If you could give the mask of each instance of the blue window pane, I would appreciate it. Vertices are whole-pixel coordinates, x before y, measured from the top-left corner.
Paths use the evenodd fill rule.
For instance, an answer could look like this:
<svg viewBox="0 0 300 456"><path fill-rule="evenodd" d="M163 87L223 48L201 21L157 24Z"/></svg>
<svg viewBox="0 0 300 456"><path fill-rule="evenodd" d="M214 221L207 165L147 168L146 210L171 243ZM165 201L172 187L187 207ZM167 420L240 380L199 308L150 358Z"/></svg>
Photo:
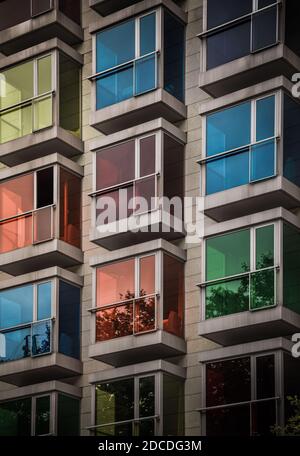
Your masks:
<svg viewBox="0 0 300 456"><path fill-rule="evenodd" d="M37 319L40 320L46 319L51 317L51 282L46 282L48 283L39 284L37 287L37 296L38 300L37 315Z"/></svg>
<svg viewBox="0 0 300 456"><path fill-rule="evenodd" d="M251 106L250 101L212 114L207 116L206 139L206 155L210 156L244 146L250 144L251 116Z"/></svg>
<svg viewBox="0 0 300 456"><path fill-rule="evenodd" d="M156 50L156 14L152 13L141 18L140 21L140 56L142 56L152 52Z"/></svg>
<svg viewBox="0 0 300 456"><path fill-rule="evenodd" d="M253 15L252 22L252 50L255 51L271 46L277 43L277 5L276 7L261 11Z"/></svg>
<svg viewBox="0 0 300 456"><path fill-rule="evenodd" d="M0 333L0 362L9 361L25 358L31 356L31 327L22 329L8 332L4 333Z"/></svg>
<svg viewBox="0 0 300 456"><path fill-rule="evenodd" d="M80 358L80 290L79 288L62 281L60 281L59 288L59 352L78 359Z"/></svg>
<svg viewBox="0 0 300 456"><path fill-rule="evenodd" d="M251 152L251 181L258 180L274 176L275 172L275 140L271 140L253 146Z"/></svg>
<svg viewBox="0 0 300 456"><path fill-rule="evenodd" d="M252 12L252 0L208 0L207 5L207 25L208 29L221 25Z"/></svg>
<svg viewBox="0 0 300 456"><path fill-rule="evenodd" d="M140 59L136 61L135 68L135 91L136 95L155 89L156 85L156 66L155 59L156 61L155 55L151 55L151 56Z"/></svg>
<svg viewBox="0 0 300 456"><path fill-rule="evenodd" d="M96 43L96 71L99 72L112 68L118 65L129 61L135 58L135 20L131 20L113 27L112 27L97 34Z"/></svg>
<svg viewBox="0 0 300 456"><path fill-rule="evenodd" d="M206 164L206 194L211 194L231 188L246 184L249 182L249 154L248 150L245 152L228 156L224 158L211 161Z"/></svg>
<svg viewBox="0 0 300 456"><path fill-rule="evenodd" d="M33 319L33 289L32 285L28 285L3 291L0 294L0 329L12 327L18 325L25 323L31 322Z"/></svg>
<svg viewBox="0 0 300 456"><path fill-rule="evenodd" d="M51 320L42 322L36 323L32 325L32 355L35 356L47 354L51 352L52 325Z"/></svg>
<svg viewBox="0 0 300 456"><path fill-rule="evenodd" d="M120 102L133 96L133 65L122 70L113 73L99 79L96 82L97 109L100 109L113 104Z"/></svg>
<svg viewBox="0 0 300 456"><path fill-rule="evenodd" d="M275 126L275 96L271 96L266 98L261 99L256 102L256 140L258 141L269 138L274 136Z"/></svg>

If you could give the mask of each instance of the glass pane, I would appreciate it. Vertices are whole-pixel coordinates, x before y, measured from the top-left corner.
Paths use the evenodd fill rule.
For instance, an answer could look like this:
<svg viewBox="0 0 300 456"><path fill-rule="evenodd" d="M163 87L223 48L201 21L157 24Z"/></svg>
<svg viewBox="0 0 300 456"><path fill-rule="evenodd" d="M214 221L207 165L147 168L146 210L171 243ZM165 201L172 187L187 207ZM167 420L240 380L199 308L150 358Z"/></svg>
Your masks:
<svg viewBox="0 0 300 456"><path fill-rule="evenodd" d="M139 381L139 417L149 417L155 415L155 376L150 376L148 377L140 378Z"/></svg>
<svg viewBox="0 0 300 456"><path fill-rule="evenodd" d="M295 408L287 398L287 397L296 396L299 398L300 373L299 366L299 358L294 358L289 352L284 352L283 355L284 362L283 367L283 383L284 389L283 394L285 399L284 402L284 416L286 421L297 413Z"/></svg>
<svg viewBox="0 0 300 456"><path fill-rule="evenodd" d="M33 209L34 189L34 174L30 173L23 176L8 180L0 184L0 219L4 219L30 211Z"/></svg>
<svg viewBox="0 0 300 456"><path fill-rule="evenodd" d="M163 136L163 167L164 171L163 176L163 181L164 197L166 197L170 200L175 196L182 199L184 195L184 158L185 156L184 145L172 138L168 135L164 133ZM171 215L175 215L172 211L172 205L171 207Z"/></svg>
<svg viewBox="0 0 300 456"><path fill-rule="evenodd" d="M251 106L250 102L246 102L209 115L206 118L206 156L210 156L238 148L250 144L251 114Z"/></svg>
<svg viewBox="0 0 300 456"><path fill-rule="evenodd" d="M133 212L132 208L133 206L133 185L110 192L108 192L96 198L96 227L104 225L128 218ZM113 230L117 229L114 225Z"/></svg>
<svg viewBox="0 0 300 456"><path fill-rule="evenodd" d="M241 23L218 33L207 37L207 70L214 68L218 66L250 54L250 46L251 24L249 19L249 21Z"/></svg>
<svg viewBox="0 0 300 456"><path fill-rule="evenodd" d="M140 22L140 56L142 56L155 51L156 49L156 13L152 13L145 16L141 17Z"/></svg>
<svg viewBox="0 0 300 456"><path fill-rule="evenodd" d="M141 58L135 62L135 95L139 95L148 91L152 90L156 88L156 55L149 55L151 56Z"/></svg>
<svg viewBox="0 0 300 456"><path fill-rule="evenodd" d="M115 338L127 336L133 334L133 302L130 302L124 305L117 305L113 307L106 309L100 311L96 313L96 342L100 341L109 340Z"/></svg>
<svg viewBox="0 0 300 456"><path fill-rule="evenodd" d="M81 73L80 66L75 62L65 56L64 54L60 53L59 58L59 118L60 126L71 133L79 137L81 134Z"/></svg>
<svg viewBox="0 0 300 456"><path fill-rule="evenodd" d="M284 97L284 113L283 118L284 122L283 133L283 154L284 164L283 175L292 182L300 187L300 158L299 154L300 142L300 104L285 94Z"/></svg>
<svg viewBox="0 0 300 456"><path fill-rule="evenodd" d="M31 0L22 0L22 2L19 0L8 0L0 2L0 31L26 21L31 18Z"/></svg>
<svg viewBox="0 0 300 456"><path fill-rule="evenodd" d="M128 437L133 436L133 425L130 421L129 423L121 424L116 424L104 426L95 430L95 435L98 436L109 436Z"/></svg>
<svg viewBox="0 0 300 456"><path fill-rule="evenodd" d="M116 66L134 59L135 57L135 18L107 29L97 34L96 39L96 71L99 72L112 68Z"/></svg>
<svg viewBox="0 0 300 456"><path fill-rule="evenodd" d="M263 435L268 435L270 436L275 434L272 432L272 428L276 423L276 404L275 400L266 402L252 404L252 435L258 436Z"/></svg>
<svg viewBox="0 0 300 456"><path fill-rule="evenodd" d="M34 94L33 83L33 60L12 67L6 70L0 74L1 89L0 98L0 108L3 109L32 98Z"/></svg>
<svg viewBox="0 0 300 456"><path fill-rule="evenodd" d="M50 0L31 0L32 8L32 16L35 16L43 13L50 10L52 6L52 1Z"/></svg>
<svg viewBox="0 0 300 456"><path fill-rule="evenodd" d="M135 213L141 213L150 211L154 209L156 204L155 198L156 196L156 176L145 178L135 181Z"/></svg>
<svg viewBox="0 0 300 456"><path fill-rule="evenodd" d="M252 18L252 51L256 51L275 44L277 43L277 5L276 7L254 14Z"/></svg>
<svg viewBox="0 0 300 456"><path fill-rule="evenodd" d="M256 357L256 398L261 399L270 398L275 396L275 359L274 355L268 355L266 356L262 356Z"/></svg>
<svg viewBox="0 0 300 456"><path fill-rule="evenodd" d="M183 380L167 374L163 374L163 428L164 436L184 436L184 384Z"/></svg>
<svg viewBox="0 0 300 456"><path fill-rule="evenodd" d="M0 404L0 436L31 436L31 398L20 399L20 400L5 402Z"/></svg>
<svg viewBox="0 0 300 456"><path fill-rule="evenodd" d="M81 292L80 288L72 285L60 280L59 285L59 352L71 357L78 359L80 359L80 310Z"/></svg>
<svg viewBox="0 0 300 456"><path fill-rule="evenodd" d="M37 193L36 198L36 208L41 208L47 206L52 205L54 201L54 192L53 190L54 184L53 167L49 167L44 169L43 169L36 172L36 188L37 186L36 193Z"/></svg>
<svg viewBox="0 0 300 456"><path fill-rule="evenodd" d="M31 329L29 326L28 328L12 331L4 333L0 333L0 361L11 361L24 358L31 356Z"/></svg>
<svg viewBox="0 0 300 456"><path fill-rule="evenodd" d="M139 423L138 426L138 435L144 437L154 436L155 434L155 420L153 419L147 419L149 420L144 420Z"/></svg>
<svg viewBox="0 0 300 456"><path fill-rule="evenodd" d="M277 1L275 0L258 0L258 9L264 8L265 7L271 5Z"/></svg>
<svg viewBox="0 0 300 456"><path fill-rule="evenodd" d="M51 318L51 311L52 291L51 282L47 282L47 283L38 284L37 287L37 319L40 320L44 319Z"/></svg>
<svg viewBox="0 0 300 456"><path fill-rule="evenodd" d="M135 320L134 325L135 333L138 333L155 330L155 320L156 322L155 313L156 315L155 308L155 297L150 297L148 298L140 299L135 302Z"/></svg>
<svg viewBox="0 0 300 456"><path fill-rule="evenodd" d="M81 1L79 0L59 0L59 10L69 18L80 25L81 23Z"/></svg>
<svg viewBox="0 0 300 456"><path fill-rule="evenodd" d="M274 265L274 225L267 225L269 226L264 226L256 229L255 234L256 232L256 269L262 269Z"/></svg>
<svg viewBox="0 0 300 456"><path fill-rule="evenodd" d="M214 285L210 285L206 287L206 298L205 302L206 314L206 319L228 315L249 310L249 277L246 276L241 279L218 283Z"/></svg>
<svg viewBox="0 0 300 456"><path fill-rule="evenodd" d="M6 222L0 223L0 253L3 253L17 249L25 247L32 244L33 240L32 233L32 216L28 215L30 216L22 217Z"/></svg>
<svg viewBox="0 0 300 456"><path fill-rule="evenodd" d="M276 172L275 167L275 140L272 140L265 142L254 145L251 148L251 181L254 181L274 176Z"/></svg>
<svg viewBox="0 0 300 456"><path fill-rule="evenodd" d="M139 296L144 296L156 293L155 284L155 255L151 255L144 257L140 258L139 262L140 272L139 270L140 277Z"/></svg>
<svg viewBox="0 0 300 456"><path fill-rule="evenodd" d="M61 168L60 169L60 215L59 213L60 221L60 240L64 241L76 247L80 248L81 244L81 178Z"/></svg>
<svg viewBox="0 0 300 456"><path fill-rule="evenodd" d="M97 190L101 190L116 185L133 180L135 176L135 141L131 140L105 149L97 153L96 158L96 186Z"/></svg>
<svg viewBox="0 0 300 456"><path fill-rule="evenodd" d="M44 397L40 397L36 398L36 406L35 431L35 435L45 435L50 433L50 396L42 396Z"/></svg>
<svg viewBox="0 0 300 456"><path fill-rule="evenodd" d="M48 55L37 60L37 71L38 95L41 95L48 92L52 90L52 68L51 55Z"/></svg>
<svg viewBox="0 0 300 456"><path fill-rule="evenodd" d="M52 327L52 321L50 320L42 322L32 324L32 356L42 355L47 354L51 352Z"/></svg>
<svg viewBox="0 0 300 456"><path fill-rule="evenodd" d="M0 292L0 329L12 327L26 323L32 322L33 318L33 285L28 285L24 286L18 287L6 290Z"/></svg>
<svg viewBox="0 0 300 456"><path fill-rule="evenodd" d="M122 101L129 98L133 97L133 67L131 64L130 66L118 71L102 77L96 80L96 95L97 105L96 109L100 109L105 107Z"/></svg>
<svg viewBox="0 0 300 456"><path fill-rule="evenodd" d="M123 300L130 299L135 297L135 262L133 258L129 260L123 261L98 268L97 269L97 307L99 307L115 303Z"/></svg>
<svg viewBox="0 0 300 456"><path fill-rule="evenodd" d="M33 126L34 131L37 131L51 126L53 122L52 117L52 96L49 96L38 100L34 102L33 107L34 105L34 128Z"/></svg>
<svg viewBox="0 0 300 456"><path fill-rule="evenodd" d="M224 408L215 410L210 410L206 412L206 436L229 436L233 435L244 436L250 436L250 408L249 404L244 406L240 406L228 408Z"/></svg>
<svg viewBox="0 0 300 456"><path fill-rule="evenodd" d="M130 378L107 383L103 383L96 385L96 391L95 424L98 425L123 421L134 419L134 378ZM124 435L120 429L113 425L109 431L107 428L99 428L98 432L108 433L110 435Z"/></svg>
<svg viewBox="0 0 300 456"><path fill-rule="evenodd" d="M58 399L57 422L57 436L79 436L80 420L80 402L79 400L62 394L58 394Z"/></svg>
<svg viewBox="0 0 300 456"><path fill-rule="evenodd" d="M300 289L300 235L299 231L294 228L290 225L283 223L283 280L284 298L283 302L285 306L296 312L300 313L300 301L299 303Z"/></svg>
<svg viewBox="0 0 300 456"><path fill-rule="evenodd" d="M47 207L38 210L33 213L33 243L37 243L52 239L53 237L53 230L52 223L53 225L52 214L52 207Z"/></svg>
<svg viewBox="0 0 300 456"><path fill-rule="evenodd" d="M209 29L228 22L252 12L252 0L209 0L207 3L207 28Z"/></svg>
<svg viewBox="0 0 300 456"><path fill-rule="evenodd" d="M163 298L164 296L163 305L163 329L166 331L183 338L184 326L184 263L166 254L163 254Z"/></svg>
<svg viewBox="0 0 300 456"><path fill-rule="evenodd" d="M164 89L172 95L184 103L185 93L185 25L182 23L165 9L164 12Z"/></svg>
<svg viewBox="0 0 300 456"><path fill-rule="evenodd" d="M206 280L212 280L245 272L250 271L250 230L246 229L228 234L211 238L206 241Z"/></svg>
<svg viewBox="0 0 300 456"><path fill-rule="evenodd" d="M269 96L271 97L264 98L256 101L256 141L258 141L269 138L274 136L275 132L275 96Z"/></svg>
<svg viewBox="0 0 300 456"><path fill-rule="evenodd" d="M244 152L226 156L226 157L206 162L206 193L207 195L222 191L249 183L249 151L247 150Z"/></svg>
<svg viewBox="0 0 300 456"><path fill-rule="evenodd" d="M250 357L245 357L243 358L239 358L207 364L206 367L206 407L230 404L245 401L249 401L251 398L251 378Z"/></svg>
<svg viewBox="0 0 300 456"><path fill-rule="evenodd" d="M24 136L32 133L33 126L32 111L32 105L28 104L20 108L14 109L5 113L1 114L0 118L0 122L1 144Z"/></svg>
<svg viewBox="0 0 300 456"><path fill-rule="evenodd" d="M251 274L251 290L250 295L251 301L250 305L252 310L257 309L263 307L272 306L276 304L275 297L275 277L276 271L272 269L269 270L261 271Z"/></svg>
<svg viewBox="0 0 300 456"><path fill-rule="evenodd" d="M139 141L140 151L140 176L146 176L150 174L155 173L156 168L155 163L156 141L156 137L157 136L154 135L144 138Z"/></svg>

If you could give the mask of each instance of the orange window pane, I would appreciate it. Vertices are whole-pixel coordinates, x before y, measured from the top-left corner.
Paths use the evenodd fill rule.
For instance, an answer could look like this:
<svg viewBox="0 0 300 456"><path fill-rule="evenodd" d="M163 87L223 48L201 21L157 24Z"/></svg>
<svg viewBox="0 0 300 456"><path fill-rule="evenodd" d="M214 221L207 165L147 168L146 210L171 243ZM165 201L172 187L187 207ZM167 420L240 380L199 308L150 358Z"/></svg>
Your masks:
<svg viewBox="0 0 300 456"><path fill-rule="evenodd" d="M183 336L184 320L184 265L183 263L168 255L164 254L163 261L163 327L165 331L172 333L178 336Z"/></svg>
<svg viewBox="0 0 300 456"><path fill-rule="evenodd" d="M80 248L81 244L81 179L77 176L61 168L60 171L60 239L70 244Z"/></svg>
<svg viewBox="0 0 300 456"><path fill-rule="evenodd" d="M97 307L99 307L111 304L128 299L134 298L135 294L135 263L133 258L129 260L120 262L101 267L97 269Z"/></svg>
<svg viewBox="0 0 300 456"><path fill-rule="evenodd" d="M0 253L4 253L33 244L32 243L32 216L28 216L15 219L6 222L0 223Z"/></svg>
<svg viewBox="0 0 300 456"><path fill-rule="evenodd" d="M33 173L16 178L11 179L0 184L0 219L4 219L33 210L34 198L34 177Z"/></svg>
<svg viewBox="0 0 300 456"><path fill-rule="evenodd" d="M140 272L140 296L143 296L155 293L155 254L150 256L142 257L139 262Z"/></svg>
<svg viewBox="0 0 300 456"><path fill-rule="evenodd" d="M133 304L132 302L125 305L118 305L112 308L104 309L96 313L96 341L100 341L109 340L114 338L127 336L133 334Z"/></svg>
<svg viewBox="0 0 300 456"><path fill-rule="evenodd" d="M37 210L33 214L33 242L36 243L45 241L53 238L52 221L52 207L48 207Z"/></svg>

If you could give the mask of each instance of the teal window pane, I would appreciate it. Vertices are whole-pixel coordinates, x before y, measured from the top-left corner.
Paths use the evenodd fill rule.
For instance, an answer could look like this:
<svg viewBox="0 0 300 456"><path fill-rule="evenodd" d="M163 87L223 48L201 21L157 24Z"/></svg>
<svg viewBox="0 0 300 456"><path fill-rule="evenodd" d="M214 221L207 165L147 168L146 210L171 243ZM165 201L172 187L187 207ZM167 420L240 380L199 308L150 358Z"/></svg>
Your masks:
<svg viewBox="0 0 300 456"><path fill-rule="evenodd" d="M103 31L98 33L96 39L96 71L99 72L112 68L116 66L134 59L135 57L135 20L132 19Z"/></svg>
<svg viewBox="0 0 300 456"><path fill-rule="evenodd" d="M44 396L36 398L36 408L35 429L35 435L45 435L50 433L50 396L48 395L49 396Z"/></svg>
<svg viewBox="0 0 300 456"><path fill-rule="evenodd" d="M43 283L38 285L37 288L37 300L38 298L37 307L37 319L40 320L51 318L51 282L46 282L48 283Z"/></svg>
<svg viewBox="0 0 300 456"><path fill-rule="evenodd" d="M240 279L210 285L206 287L206 319L214 318L227 315L241 312L249 310L249 277L245 276Z"/></svg>
<svg viewBox="0 0 300 456"><path fill-rule="evenodd" d="M269 226L264 226L256 229L256 269L261 269L275 265L274 264L274 225L267 225Z"/></svg>
<svg viewBox="0 0 300 456"><path fill-rule="evenodd" d="M135 66L135 94L138 95L156 88L156 55L152 55L147 57L142 58L136 61Z"/></svg>
<svg viewBox="0 0 300 456"><path fill-rule="evenodd" d="M269 138L273 137L275 133L275 95L268 97L256 101L256 140L259 141Z"/></svg>
<svg viewBox="0 0 300 456"><path fill-rule="evenodd" d="M300 279L299 281L300 273L300 232L290 225L284 223L283 228L283 279L284 301L284 305L295 312L300 313Z"/></svg>
<svg viewBox="0 0 300 456"><path fill-rule="evenodd" d="M275 305L275 273L276 273L274 269L267 269L269 270L259 271L251 274L250 301L250 307L252 310L266 307Z"/></svg>
<svg viewBox="0 0 300 456"><path fill-rule="evenodd" d="M42 322L36 323L32 325L32 355L35 356L47 354L51 352L51 346L52 328L52 324L51 320Z"/></svg>
<svg viewBox="0 0 300 456"><path fill-rule="evenodd" d="M237 232L211 238L206 241L206 280L212 280L229 276L249 271L250 269L250 230L242 230Z"/></svg>
<svg viewBox="0 0 300 456"><path fill-rule="evenodd" d="M131 64L130 66L118 71L102 77L96 81L96 86L97 110L113 104L120 102L133 96L133 67Z"/></svg>
<svg viewBox="0 0 300 456"><path fill-rule="evenodd" d="M80 402L78 399L67 396L62 394L58 394L58 399L57 422L57 436L74 436L79 435L80 420Z"/></svg>
<svg viewBox="0 0 300 456"><path fill-rule="evenodd" d="M249 151L247 150L244 152L226 156L226 157L206 162L206 193L207 195L222 191L249 183Z"/></svg>
<svg viewBox="0 0 300 456"><path fill-rule="evenodd" d="M28 285L26 286L18 287L0 292L0 329L8 328L26 323L32 322L33 318L33 285Z"/></svg>
<svg viewBox="0 0 300 456"><path fill-rule="evenodd" d="M156 13L152 13L144 16L140 19L140 56L142 56L152 52L156 50Z"/></svg>
<svg viewBox="0 0 300 456"><path fill-rule="evenodd" d="M21 329L4 333L0 333L0 362L11 361L24 358L31 356L31 328L29 327L27 328Z"/></svg>
<svg viewBox="0 0 300 456"><path fill-rule="evenodd" d="M207 124L206 129L206 156L210 156L244 146L250 144L251 116L251 103L247 102L233 107L228 108L218 112L208 115L206 119Z"/></svg>
<svg viewBox="0 0 300 456"><path fill-rule="evenodd" d="M275 140L272 140L254 145L251 148L251 181L255 181L271 177L275 175Z"/></svg>
<svg viewBox="0 0 300 456"><path fill-rule="evenodd" d="M20 400L6 402L0 404L0 436L31 436L31 398L20 399Z"/></svg>

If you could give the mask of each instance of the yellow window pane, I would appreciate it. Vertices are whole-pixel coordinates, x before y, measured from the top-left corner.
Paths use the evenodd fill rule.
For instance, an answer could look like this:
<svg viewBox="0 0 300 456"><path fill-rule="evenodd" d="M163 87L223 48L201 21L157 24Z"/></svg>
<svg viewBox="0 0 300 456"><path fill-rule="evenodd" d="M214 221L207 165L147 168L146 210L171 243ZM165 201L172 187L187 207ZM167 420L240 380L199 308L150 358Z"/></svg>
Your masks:
<svg viewBox="0 0 300 456"><path fill-rule="evenodd" d="M45 93L51 91L52 87L52 83L51 62L51 55L48 55L48 56L40 58L37 62L38 84L38 95L40 95Z"/></svg>
<svg viewBox="0 0 300 456"><path fill-rule="evenodd" d="M0 116L0 133L1 143L3 143L19 138L28 134L32 133L32 105L27 105L20 108L6 112Z"/></svg>
<svg viewBox="0 0 300 456"><path fill-rule="evenodd" d="M18 65L0 73L0 108L3 109L11 106L33 97L34 92L33 85L33 61L30 61L23 64Z"/></svg>
<svg viewBox="0 0 300 456"><path fill-rule="evenodd" d="M49 96L34 102L34 129L35 131L40 130L44 128L46 128L52 125L52 96Z"/></svg>

